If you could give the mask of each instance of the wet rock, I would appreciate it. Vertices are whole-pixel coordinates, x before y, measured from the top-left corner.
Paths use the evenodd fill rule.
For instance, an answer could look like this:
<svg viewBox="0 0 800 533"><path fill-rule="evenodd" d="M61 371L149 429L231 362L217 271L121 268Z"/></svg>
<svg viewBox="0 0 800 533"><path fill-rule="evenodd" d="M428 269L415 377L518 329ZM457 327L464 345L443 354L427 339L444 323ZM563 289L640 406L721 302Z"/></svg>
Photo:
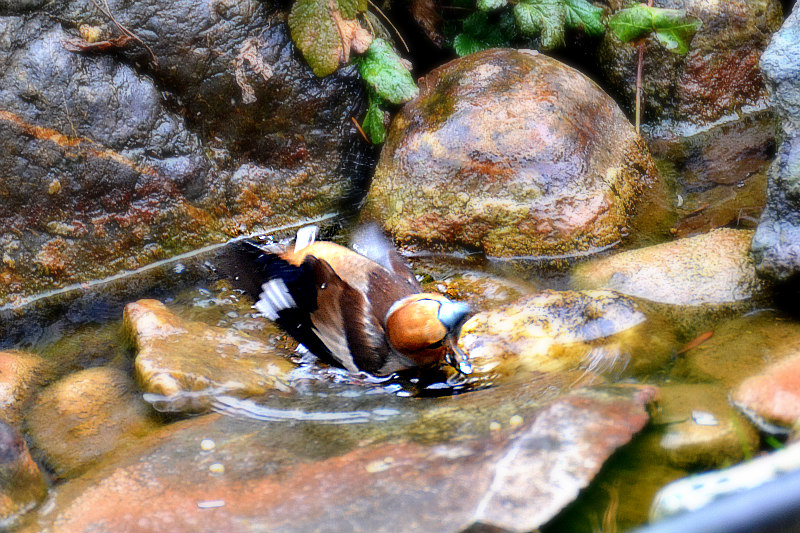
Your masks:
<svg viewBox="0 0 800 533"><path fill-rule="evenodd" d="M800 79L797 74L800 70L800 60L795 53L800 42L800 9L796 4L778 32L773 35L769 45L761 57L759 65L764 78L776 111L780 118L784 134L788 135L800 132Z"/></svg>
<svg viewBox="0 0 800 533"><path fill-rule="evenodd" d="M701 20L703 24L692 40L688 54L684 56L670 52L652 36L646 40L643 78L644 122L667 119L698 124L709 124L738 111L747 106L760 107L767 101L767 94L758 69L758 61L773 32L779 28L783 18L779 0L735 0L722 3L709 0L666 0L657 7L680 9ZM607 79L623 98L624 106L632 115L634 107L638 47L630 43L621 43L612 32L606 32L601 48L601 66ZM606 4L615 12L627 6L623 0L605 0Z"/></svg>
<svg viewBox="0 0 800 533"><path fill-rule="evenodd" d="M800 100L800 61L796 52L800 44L800 8L796 5L779 32L774 35L769 47L762 56L761 67L776 108L781 120L783 139L768 173L767 203L753 239L752 250L758 273L767 278L781 282L796 278L800 268L800 189Z"/></svg>
<svg viewBox="0 0 800 533"><path fill-rule="evenodd" d="M45 360L35 354L16 351L0 351L0 418L15 427L19 427L27 401L42 382L40 373Z"/></svg>
<svg viewBox="0 0 800 533"><path fill-rule="evenodd" d="M777 316L771 312L762 312L755 315L747 316L727 321L715 328L711 337L700 345L689 350L680 356L675 370L677 374L692 381L703 381L720 382L729 390L733 389L749 377L758 374L771 363L793 356L800 351L800 326L794 321Z"/></svg>
<svg viewBox="0 0 800 533"><path fill-rule="evenodd" d="M668 361L672 355L674 339L670 329L648 318L633 300L612 291L543 291L494 310L476 314L465 323L461 330L459 345L469 356L476 374L495 373L510 375L523 371L555 372L573 369L614 376L648 373L658 369Z"/></svg>
<svg viewBox="0 0 800 533"><path fill-rule="evenodd" d="M30 530L81 532L100 527L107 530L150 531L165 528L196 531L247 531L264 528L276 531L419 531L458 532L473 524L484 524L513 531L531 531L544 523L577 494L599 470L603 461L647 422L644 404L653 399L654 389L627 387L580 391L535 407L528 388L482 390L465 402L443 399L414 402L428 416L421 418L407 410L381 425L326 425L320 421L259 423L213 415L173 424L104 468L58 487L50 513L39 515ZM521 405L514 418L493 432L488 428L498 396ZM463 421L470 421L452 438L407 439L408 430L422 425L445 428L456 427ZM388 400L389 405L401 406L397 398ZM200 445L204 441L214 441L212 447ZM386 407L387 398L378 399Z"/></svg>
<svg viewBox="0 0 800 533"><path fill-rule="evenodd" d="M0 527L6 529L14 526L21 515L31 510L43 500L47 494L47 483L39 468L31 457L24 438L12 427L0 419Z"/></svg>
<svg viewBox="0 0 800 533"><path fill-rule="evenodd" d="M718 229L706 234L625 252L579 265L575 268L572 283L576 289L608 289L659 304L654 306L679 325L684 333L691 335L708 326L709 322L731 313L754 308L768 298L767 285L757 277L749 251L749 244L754 232L745 230Z"/></svg>
<svg viewBox="0 0 800 533"><path fill-rule="evenodd" d="M682 9L703 22L685 56L669 52L653 37L646 39L643 73L643 108L642 133L660 170L675 181L675 188L681 199L677 201L677 215L681 218L672 229L680 236L723 226L739 219L741 209L756 218L764 204L763 187L759 190L756 183L772 159L775 147L774 116L758 67L759 58L782 21L782 10L779 0L737 0L726 2L703 0L668 0L659 3L658 7ZM600 49L600 64L605 78L630 116L634 115L638 46L620 42L612 32L607 31ZM725 206L717 206L719 196L729 197L743 187L753 188L753 194L727 199ZM621 0L605 0L612 12L627 7L628 2Z"/></svg>
<svg viewBox="0 0 800 533"><path fill-rule="evenodd" d="M584 75L546 56L529 51L491 50L460 58L432 71L420 81L420 97L406 105L393 121L365 204L365 217L379 219L398 242L429 247L460 247L494 256L561 257L613 245L622 238L644 189L655 187L656 173L649 155L616 104Z"/></svg>
<svg viewBox="0 0 800 533"><path fill-rule="evenodd" d="M763 372L747 379L739 385L733 393L732 400L740 409L763 428L769 430L786 433L800 421L800 357L794 356L769 365Z"/></svg>
<svg viewBox="0 0 800 533"><path fill-rule="evenodd" d="M131 378L122 371L105 367L96 367L72 374L50 386L37 396L35 403L26 415L26 425L37 452L57 475L69 477L82 472L93 463L132 440L145 435L155 427L150 417L151 409L143 400Z"/></svg>
<svg viewBox="0 0 800 533"><path fill-rule="evenodd" d="M653 416L653 423L663 427L659 440L659 448L671 464L679 468L704 469L725 466L751 456L759 447L759 436L754 427L728 403L726 387L709 384L680 384L660 386L659 413Z"/></svg>
<svg viewBox="0 0 800 533"><path fill-rule="evenodd" d="M465 302L469 304L474 311L492 309L512 302L535 291L535 287L525 282L496 276L481 272L469 271L447 276L439 280L434 280L424 285L426 291L438 292L453 300Z"/></svg>
<svg viewBox="0 0 800 533"><path fill-rule="evenodd" d="M169 4L108 2L113 17L142 38L158 59L158 68L144 46L132 43L115 55L84 54L67 51L64 43L78 38L78 27L90 27L103 38L114 38L120 31L89 2L54 1L25 16L0 16L0 199L0 304L18 303L33 294L130 270L244 233L254 232L335 211L367 170L366 148L349 118L359 115L364 101L354 68L321 80L314 77L290 43L283 11L262 2L242 0L231 2L181 2Z"/></svg>
<svg viewBox="0 0 800 533"><path fill-rule="evenodd" d="M281 348L231 330L210 326L200 322L185 321L173 314L161 303L155 300L141 300L125 306L124 325L137 350L135 365L137 378L145 391L158 396L156 405L161 409L168 410L204 409L209 399L222 394L240 396L258 395L270 391L289 392L288 374L295 366Z"/></svg>

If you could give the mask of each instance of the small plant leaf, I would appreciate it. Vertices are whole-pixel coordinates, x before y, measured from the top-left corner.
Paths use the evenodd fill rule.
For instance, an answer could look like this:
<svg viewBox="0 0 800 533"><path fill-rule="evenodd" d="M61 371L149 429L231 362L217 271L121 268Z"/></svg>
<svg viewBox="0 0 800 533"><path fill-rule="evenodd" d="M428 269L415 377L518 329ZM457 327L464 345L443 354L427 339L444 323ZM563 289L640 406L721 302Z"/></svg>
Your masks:
<svg viewBox="0 0 800 533"><path fill-rule="evenodd" d="M566 9L566 23L568 28L575 29L582 28L586 35L594 37L600 36L604 33L605 29L602 19L604 12L602 8L595 6L586 0L564 0L564 5Z"/></svg>
<svg viewBox="0 0 800 533"><path fill-rule="evenodd" d="M337 69L340 63L348 61L351 47L357 51L364 51L370 43L371 38L355 19L356 15L367 8L367 0L296 0L289 14L288 21L292 39L316 75L322 77L329 75Z"/></svg>
<svg viewBox="0 0 800 533"><path fill-rule="evenodd" d="M477 0L476 6L478 10L483 11L492 11L503 7L507 4L507 0Z"/></svg>
<svg viewBox="0 0 800 533"><path fill-rule="evenodd" d="M701 27L702 23L699 19L689 16L682 10L651 7L641 4L636 4L620 11L608 20L609 26L619 39L625 42L638 39L653 33L658 40L668 49L676 53L684 54L688 52L689 44L697 30Z"/></svg>
<svg viewBox="0 0 800 533"><path fill-rule="evenodd" d="M336 23L330 12L329 0L296 0L287 19L293 41L305 58L315 75L322 77L334 72L338 67L342 52L342 43Z"/></svg>
<svg viewBox="0 0 800 533"><path fill-rule="evenodd" d="M380 144L384 142L386 137L386 127L385 123L386 113L383 108L383 102L381 98L372 91L368 92L368 109L362 124L362 128L372 144Z"/></svg>
<svg viewBox="0 0 800 533"><path fill-rule="evenodd" d="M461 57L487 49L506 46L511 44L504 34L503 30L500 26L489 23L488 14L482 11L477 11L466 18L463 23L463 31L454 38L453 46L457 54Z"/></svg>
<svg viewBox="0 0 800 533"><path fill-rule="evenodd" d="M530 36L540 35L542 49L552 49L564 44L564 27L566 19L566 12L564 7L563 0L523 0L514 6L513 11L518 27L523 34Z"/></svg>
<svg viewBox="0 0 800 533"><path fill-rule="evenodd" d="M338 10L345 19L355 19L358 14L364 12L368 9L368 4L367 0L337 0L336 5L337 3Z"/></svg>
<svg viewBox="0 0 800 533"><path fill-rule="evenodd" d="M677 10L662 10L671 12L676 11L679 13L663 13L663 17L659 17L654 20L656 28L655 35L658 40L669 50L682 55L688 53L690 43L696 32L698 31L702 24L700 20L693 17L689 17Z"/></svg>
<svg viewBox="0 0 800 533"><path fill-rule="evenodd" d="M403 63L402 59L388 42L382 39L374 39L363 57L358 61L359 71L367 86L379 96L390 103L401 104L408 101L417 96L419 91L410 72Z"/></svg>

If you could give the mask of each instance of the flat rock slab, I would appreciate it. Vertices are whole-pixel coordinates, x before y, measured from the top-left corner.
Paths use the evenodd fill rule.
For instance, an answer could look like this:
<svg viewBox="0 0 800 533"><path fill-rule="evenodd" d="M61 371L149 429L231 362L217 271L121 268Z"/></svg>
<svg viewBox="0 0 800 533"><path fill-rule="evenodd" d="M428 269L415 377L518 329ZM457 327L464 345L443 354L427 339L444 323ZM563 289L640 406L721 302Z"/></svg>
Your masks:
<svg viewBox="0 0 800 533"><path fill-rule="evenodd" d="M192 402L203 403L202 395L193 395L190 393L227 394L242 396L256 395L275 390L287 393L290 389L286 382L287 374L295 367L278 348L231 330L183 320L168 310L164 304L155 300L141 300L125 306L124 327L137 349L135 364L136 375L144 391L163 397L158 407L170 410L199 407Z"/></svg>
<svg viewBox="0 0 800 533"><path fill-rule="evenodd" d="M743 230L719 229L705 234L629 251L580 265L576 268L574 285L579 288L604 288L656 302L673 305L694 306L706 304L727 304L751 300L760 296L764 290L764 284L758 280L752 261L749 257L749 245L753 235L753 231Z"/></svg>
<svg viewBox="0 0 800 533"><path fill-rule="evenodd" d="M50 511L35 518L28 531L77 532L97 531L141 532L167 529L176 531L369 532L426 531L456 533L478 523L526 533L542 525L578 495L612 452L631 438L649 420L644 405L653 399L657 390L647 387L615 387L579 390L534 407L536 386L494 388L453 398L413 400L417 416L400 415L381 424L328 425L317 422L264 422L213 415L173 424L99 470L58 487ZM518 413L490 427L490 422L514 409ZM384 396L380 402L391 405L410 400ZM204 438L215 441L212 448L200 446ZM419 426L440 430L427 436ZM503 406L495 408L499 396Z"/></svg>

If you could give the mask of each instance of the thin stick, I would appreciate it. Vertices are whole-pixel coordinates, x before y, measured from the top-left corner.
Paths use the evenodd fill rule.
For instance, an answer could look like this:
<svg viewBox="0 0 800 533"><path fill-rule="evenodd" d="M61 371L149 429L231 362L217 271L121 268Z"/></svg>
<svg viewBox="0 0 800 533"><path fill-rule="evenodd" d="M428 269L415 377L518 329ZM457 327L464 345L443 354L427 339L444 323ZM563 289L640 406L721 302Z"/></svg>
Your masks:
<svg viewBox="0 0 800 533"><path fill-rule="evenodd" d="M641 89L644 53L645 42L643 39L638 46L638 60L636 82L635 105L635 121L636 133L640 135L641 113Z"/></svg>
<svg viewBox="0 0 800 533"><path fill-rule="evenodd" d="M376 9L376 10L384 19L391 27L395 32L403 45L408 54L410 50L399 31L389 19L381 10L372 0L368 0L369 4Z"/></svg>
<svg viewBox="0 0 800 533"><path fill-rule="evenodd" d="M105 9L98 4L97 0L91 0L92 2L98 10L112 21L121 32L139 43L147 50L150 55L154 69L158 70L158 61L152 49L140 38L135 34L120 23L112 14L107 0L103 0L105 7Z"/></svg>
<svg viewBox="0 0 800 533"><path fill-rule="evenodd" d="M641 94L642 76L644 56L645 39L641 39L643 40L639 43L638 52L637 75L636 79L635 108L635 123L636 133L640 135L641 115ZM653 0L648 0L647 4L648 8L653 6Z"/></svg>
<svg viewBox="0 0 800 533"><path fill-rule="evenodd" d="M355 118L351 116L350 118L355 126L366 142L372 144L372 143L358 122Z"/></svg>

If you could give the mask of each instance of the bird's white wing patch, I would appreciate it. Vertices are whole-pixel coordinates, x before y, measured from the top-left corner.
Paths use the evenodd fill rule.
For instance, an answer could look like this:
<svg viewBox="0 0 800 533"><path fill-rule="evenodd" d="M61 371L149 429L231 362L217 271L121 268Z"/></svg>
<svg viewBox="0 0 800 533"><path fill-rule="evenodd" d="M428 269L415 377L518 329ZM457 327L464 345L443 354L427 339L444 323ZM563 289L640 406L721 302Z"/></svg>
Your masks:
<svg viewBox="0 0 800 533"><path fill-rule="evenodd" d="M258 311L271 320L277 320L279 312L285 309L296 307L296 303L283 280L279 278L275 278L265 283L261 286L262 291L259 295L259 299L254 306Z"/></svg>
<svg viewBox="0 0 800 533"><path fill-rule="evenodd" d="M315 242L318 234L318 226L314 225L302 227L297 231L294 251L297 252Z"/></svg>

